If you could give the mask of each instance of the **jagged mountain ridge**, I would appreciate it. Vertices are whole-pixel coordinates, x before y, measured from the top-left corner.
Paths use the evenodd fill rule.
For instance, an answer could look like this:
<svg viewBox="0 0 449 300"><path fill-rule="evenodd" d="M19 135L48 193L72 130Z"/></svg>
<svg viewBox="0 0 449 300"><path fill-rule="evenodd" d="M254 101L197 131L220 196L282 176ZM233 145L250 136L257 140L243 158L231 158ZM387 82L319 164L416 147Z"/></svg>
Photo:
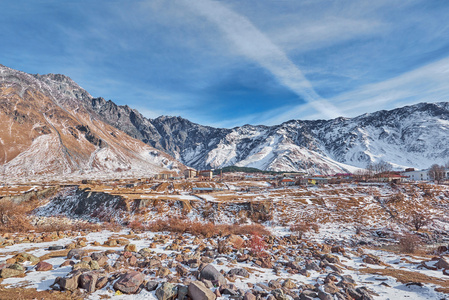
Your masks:
<svg viewBox="0 0 449 300"><path fill-rule="evenodd" d="M231 165L254 167L266 170L283 171L304 171L312 173L328 173L353 171L355 167L364 168L368 163L383 160L391 163L398 168L409 167L426 168L435 163L446 163L449 152L449 103L422 103L387 111L380 111L351 118L338 118L330 120L303 121L293 120L274 126L255 126L247 125L230 129L215 128L196 124L180 117L170 117L164 116L154 119L147 119L135 110L125 106L118 106L111 101L98 98L92 100L93 107L108 123L157 148L166 151L187 165L198 169L219 168ZM118 113L121 120L114 119Z"/></svg>
<svg viewBox="0 0 449 300"><path fill-rule="evenodd" d="M0 65L0 175L11 178L79 175L85 177L102 177L110 175L118 177L133 174L137 176L148 175L172 168L176 169L185 167L165 153L147 145L102 121L100 116L95 112L90 103L91 95L66 76L57 74L33 75L11 69Z"/></svg>
<svg viewBox="0 0 449 300"><path fill-rule="evenodd" d="M198 169L218 168L231 165L254 167L265 170L284 171L300 171L325 174L330 173L352 171L357 167L365 167L367 163L382 160L388 161L398 167L408 167L425 168L434 163L446 163L449 149L449 103L423 103L404 107L388 111L380 111L351 118L342 118L310 121L292 120L275 126L249 125L227 129L200 125L180 117L161 116L155 119L147 119L136 110L126 106L120 106L109 100L93 97L65 75L33 75L52 90L56 90L60 95L57 101L60 106L81 107L92 117L115 127L155 148L164 151L188 166Z"/></svg>

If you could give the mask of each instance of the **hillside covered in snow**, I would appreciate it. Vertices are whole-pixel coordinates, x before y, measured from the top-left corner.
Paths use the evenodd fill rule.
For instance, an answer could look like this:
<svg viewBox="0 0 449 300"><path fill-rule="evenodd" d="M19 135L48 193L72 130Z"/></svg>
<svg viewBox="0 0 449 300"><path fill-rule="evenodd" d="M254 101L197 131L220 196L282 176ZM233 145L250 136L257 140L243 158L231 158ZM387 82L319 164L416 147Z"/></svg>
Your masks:
<svg viewBox="0 0 449 300"><path fill-rule="evenodd" d="M409 167L424 169L435 163L446 164L449 153L449 103L422 103L386 111L380 111L351 118L339 118L328 120L291 120L275 126L249 125L227 129L200 125L180 117L161 116L155 119L146 118L136 110L126 106L119 106L110 100L93 97L69 78L63 75L32 75L1 66L0 71L0 160L3 164L1 174L34 174L45 173L70 174L74 172L83 173L95 171L127 171L142 174L157 172L166 167L177 168L172 156L181 163L197 169L214 169L232 165L275 171L302 171L310 173L327 174L343 172L352 172L371 163L386 161L398 169Z"/></svg>
<svg viewBox="0 0 449 300"><path fill-rule="evenodd" d="M199 169L220 168L232 165L258 168L263 170L282 171L302 171L313 173L329 174L350 171L365 167L370 163L385 161L390 163L396 168L416 167L420 169L427 168L433 163L445 164L449 153L449 103L422 103L387 111L380 111L351 118L338 118L330 120L315 120L311 121L293 120L275 126L247 125L230 129L205 126L194 123L180 117L161 116L155 119L147 119L135 110L125 106L118 106L111 101L106 101L101 98L92 99L92 107L106 122L151 145L168 153L187 165Z"/></svg>

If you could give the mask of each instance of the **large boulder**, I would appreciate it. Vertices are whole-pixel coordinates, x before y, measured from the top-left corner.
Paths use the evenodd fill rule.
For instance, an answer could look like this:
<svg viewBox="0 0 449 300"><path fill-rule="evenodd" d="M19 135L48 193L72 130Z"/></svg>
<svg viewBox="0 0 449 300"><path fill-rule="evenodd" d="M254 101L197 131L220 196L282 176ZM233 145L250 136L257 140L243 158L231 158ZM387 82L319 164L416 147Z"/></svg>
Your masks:
<svg viewBox="0 0 449 300"><path fill-rule="evenodd" d="M93 272L87 272L89 273L84 273L80 275L79 280L79 287L84 289L88 292L90 293L95 291L96 287L97 280L99 275Z"/></svg>
<svg viewBox="0 0 449 300"><path fill-rule="evenodd" d="M140 272L134 271L130 271L121 276L121 277L114 285L114 289L115 289L127 294L132 294L136 293L142 283L143 283L144 279L144 275Z"/></svg>
<svg viewBox="0 0 449 300"><path fill-rule="evenodd" d="M177 286L171 283L165 282L157 288L155 293L158 300L171 300L176 298L177 294Z"/></svg>
<svg viewBox="0 0 449 300"><path fill-rule="evenodd" d="M40 260L39 258L31 254L25 253L20 253L16 255L15 254L14 258L16 262L21 263L28 261L33 265L37 265L36 264L41 261Z"/></svg>
<svg viewBox="0 0 449 300"><path fill-rule="evenodd" d="M82 273L80 270L76 270L70 274L71 276L63 278L56 278L55 283L53 284L58 284L62 290L74 291L75 290L78 288L78 284L79 278Z"/></svg>
<svg viewBox="0 0 449 300"><path fill-rule="evenodd" d="M23 270L19 270L10 268L5 268L1 270L0 271L0 277L3 278L17 277L23 275L24 273L24 271Z"/></svg>
<svg viewBox="0 0 449 300"><path fill-rule="evenodd" d="M81 257L85 255L85 251L81 249L75 248L70 250L67 255L67 259L73 259L71 258L77 259L81 259Z"/></svg>
<svg viewBox="0 0 449 300"><path fill-rule="evenodd" d="M449 269L449 262L444 258L440 258L437 262L435 266L439 269Z"/></svg>
<svg viewBox="0 0 449 300"><path fill-rule="evenodd" d="M203 282L199 281L195 281L191 283L190 283L188 287L188 294L192 300L215 300L216 296L211 290L207 288Z"/></svg>
<svg viewBox="0 0 449 300"><path fill-rule="evenodd" d="M219 283L221 287L222 286L226 284L226 280L222 274L212 265L208 263L201 271L199 277L199 279L204 279L212 281L214 283Z"/></svg>

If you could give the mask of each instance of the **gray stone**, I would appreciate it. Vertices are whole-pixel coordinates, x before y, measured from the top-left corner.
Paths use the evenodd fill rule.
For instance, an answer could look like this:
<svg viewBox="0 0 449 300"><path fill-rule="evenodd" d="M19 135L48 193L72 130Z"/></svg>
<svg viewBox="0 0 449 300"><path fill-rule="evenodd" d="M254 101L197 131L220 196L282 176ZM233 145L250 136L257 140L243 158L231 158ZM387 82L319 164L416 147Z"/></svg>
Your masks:
<svg viewBox="0 0 449 300"><path fill-rule="evenodd" d="M47 249L51 251L60 250L64 249L64 246L58 245L54 246L51 246Z"/></svg>
<svg viewBox="0 0 449 300"><path fill-rule="evenodd" d="M289 299L284 293L282 289L276 289L272 291L272 295L274 296L276 300L287 300Z"/></svg>
<svg viewBox="0 0 449 300"><path fill-rule="evenodd" d="M242 268L233 268L227 273L230 275L235 275L247 278L251 275L249 273L246 269Z"/></svg>
<svg viewBox="0 0 449 300"><path fill-rule="evenodd" d="M334 300L332 295L323 291L319 290L318 293L318 298L321 300Z"/></svg>
<svg viewBox="0 0 449 300"><path fill-rule="evenodd" d="M213 266L209 264L208 264L201 270L200 274L199 279L206 279L212 281L213 284L219 283L221 287L222 286L226 284L226 280L222 274Z"/></svg>
<svg viewBox="0 0 449 300"><path fill-rule="evenodd" d="M145 286L145 287L148 291L152 291L156 290L158 286L158 282L154 281L148 281Z"/></svg>
<svg viewBox="0 0 449 300"><path fill-rule="evenodd" d="M188 287L183 285L178 285L178 290L177 299L179 300L183 300L187 297L188 293Z"/></svg>
<svg viewBox="0 0 449 300"><path fill-rule="evenodd" d="M176 298L177 294L177 288L174 284L166 282L162 283L157 289L156 292L156 296L158 300L170 300Z"/></svg>
<svg viewBox="0 0 449 300"><path fill-rule="evenodd" d="M85 255L85 251L81 249L71 249L68 253L67 255L67 259L71 259L73 258L75 259L79 259Z"/></svg>
<svg viewBox="0 0 449 300"><path fill-rule="evenodd" d="M305 265L305 269L308 270L320 271L321 269L316 263L310 260L306 260Z"/></svg>

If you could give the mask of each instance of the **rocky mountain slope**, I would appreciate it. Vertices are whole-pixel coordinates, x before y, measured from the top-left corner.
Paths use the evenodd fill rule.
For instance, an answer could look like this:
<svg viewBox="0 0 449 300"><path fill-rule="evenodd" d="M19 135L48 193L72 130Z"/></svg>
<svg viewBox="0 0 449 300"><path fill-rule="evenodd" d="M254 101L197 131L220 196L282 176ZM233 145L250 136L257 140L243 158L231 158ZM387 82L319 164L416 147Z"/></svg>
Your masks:
<svg viewBox="0 0 449 300"><path fill-rule="evenodd" d="M387 161L397 168L411 167L426 168L435 163L446 164L449 151L449 103L422 103L387 111L381 111L352 118L338 118L331 120L322 120L310 121L292 120L276 126L255 126L247 125L230 129L214 128L193 123L180 117L170 117L164 116L154 119L147 119L136 111L126 106L118 106L111 101L98 98L92 100L92 107L108 123L147 143L172 155L185 164L198 169L219 168L231 165L254 167L265 170L283 171L303 171L313 173L329 173L353 171L358 167L363 168L370 162Z"/></svg>
<svg viewBox="0 0 449 300"><path fill-rule="evenodd" d="M118 140L112 134L124 134L110 127L106 123L155 148L164 151L185 165L198 169L220 168L231 165L254 167L265 170L284 171L300 171L325 174L352 171L365 167L369 162L388 161L398 168L411 167L426 168L435 163L446 164L449 151L449 103L422 103L387 111L381 111L356 117L309 121L293 120L275 126L247 125L230 129L204 126L179 117L162 116L155 119L147 119L137 111L127 106L119 106L102 98L94 98L69 78L62 75L31 75L2 67L0 77L2 84L2 113L9 116L2 119L2 133L11 136L13 129L22 128L29 135L19 138L29 141L5 149L6 135L0 143L0 157L4 162L8 162L26 148L33 152L43 148L41 144L64 145L61 150L54 150L62 155L60 169L67 173L71 170L91 170L93 161L100 168L106 168L105 160L91 159L91 154L101 155L112 149L113 143L106 140ZM37 117L35 108L23 108L29 98L38 99L44 107L55 105L51 111L40 110ZM65 142L60 140L71 136L86 144L69 151L64 150ZM128 161L112 166L117 160L110 158L107 169L128 169L131 165ZM57 119L65 114L72 115L55 126L53 119ZM87 158L88 163L77 163L79 155ZM126 144L129 138L120 136L121 144ZM46 133L56 133L56 128L64 137ZM159 161L161 157L153 157L147 159ZM123 160L122 155L118 155L118 161ZM88 124L89 128L77 127ZM167 157L166 165L172 164ZM79 151L88 151L81 155ZM36 119L29 123L29 118ZM72 134L73 129L78 138Z"/></svg>
<svg viewBox="0 0 449 300"><path fill-rule="evenodd" d="M32 75L11 69L0 65L0 174L9 178L13 177L78 175L99 177L114 173L114 176L129 174L140 175L150 174L171 168L183 167L182 165L165 153L157 150L103 122L91 107L90 101L92 97L68 77L61 75Z"/></svg>

